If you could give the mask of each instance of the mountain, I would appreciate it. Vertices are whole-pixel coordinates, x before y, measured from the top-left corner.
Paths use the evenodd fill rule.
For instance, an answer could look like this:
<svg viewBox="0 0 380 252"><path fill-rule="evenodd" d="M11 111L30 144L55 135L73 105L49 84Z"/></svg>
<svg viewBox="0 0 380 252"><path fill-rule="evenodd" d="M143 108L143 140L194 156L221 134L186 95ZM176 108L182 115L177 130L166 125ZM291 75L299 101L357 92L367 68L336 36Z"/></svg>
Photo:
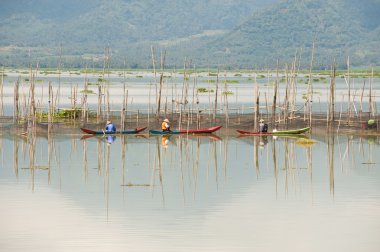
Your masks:
<svg viewBox="0 0 380 252"><path fill-rule="evenodd" d="M89 65L102 68L105 47L110 48L110 67L123 67L126 61L127 67L138 68L151 67L151 46L155 47L157 55L161 49L166 51L166 66L171 67L181 67L185 59L190 59L198 67L226 67L235 68L274 67L278 58L282 62L290 62L296 52L301 53L301 59L304 65L309 65L311 46L315 40L315 67L320 68L328 66L335 57L343 68L346 56L350 56L352 64L357 66L380 65L380 53L378 49L380 37L380 0L372 0L357 1L351 0L286 0L164 0L160 1L146 0L2 0L0 4L0 64L6 66L23 66L39 62L40 67L56 67L61 53L64 67L83 67Z"/></svg>
<svg viewBox="0 0 380 252"><path fill-rule="evenodd" d="M270 9L258 13L252 18L221 38L218 42L209 44L213 52L228 51L227 57L230 61L243 62L264 62L272 66L276 66L276 60L291 61L297 49L299 54L303 48L303 62L309 65L312 45L315 41L315 66L322 68L330 64L335 58L341 65L345 64L347 56L351 57L352 64L367 66L371 64L379 65L379 53L380 39L379 33L380 25L380 1L376 0L361 1L349 0L338 0L334 1L324 0L304 0L302 1L288 1L282 2Z"/></svg>

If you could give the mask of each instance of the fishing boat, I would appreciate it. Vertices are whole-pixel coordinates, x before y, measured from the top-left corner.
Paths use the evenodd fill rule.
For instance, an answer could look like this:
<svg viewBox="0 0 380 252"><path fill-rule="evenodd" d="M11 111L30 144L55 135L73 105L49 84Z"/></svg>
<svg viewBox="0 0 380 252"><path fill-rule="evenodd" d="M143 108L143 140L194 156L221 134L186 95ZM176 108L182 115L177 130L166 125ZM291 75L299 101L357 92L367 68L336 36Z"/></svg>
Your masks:
<svg viewBox="0 0 380 252"><path fill-rule="evenodd" d="M241 130L235 130L239 133L243 135L256 135L260 136L271 135L296 135L305 133L310 130L310 126L305 128L290 130L286 130L267 132L253 132Z"/></svg>
<svg viewBox="0 0 380 252"><path fill-rule="evenodd" d="M220 129L223 126L212 126L214 127L195 129L190 129L174 130L170 131L154 130L149 130L149 133L152 134L158 134L162 135L171 134L205 134L212 133Z"/></svg>
<svg viewBox="0 0 380 252"><path fill-rule="evenodd" d="M104 130L100 131L96 131L84 128L80 128L84 133L96 135L105 134L136 134L141 132L145 130L148 127L140 127L142 128L129 129L120 131L112 132L105 132Z"/></svg>

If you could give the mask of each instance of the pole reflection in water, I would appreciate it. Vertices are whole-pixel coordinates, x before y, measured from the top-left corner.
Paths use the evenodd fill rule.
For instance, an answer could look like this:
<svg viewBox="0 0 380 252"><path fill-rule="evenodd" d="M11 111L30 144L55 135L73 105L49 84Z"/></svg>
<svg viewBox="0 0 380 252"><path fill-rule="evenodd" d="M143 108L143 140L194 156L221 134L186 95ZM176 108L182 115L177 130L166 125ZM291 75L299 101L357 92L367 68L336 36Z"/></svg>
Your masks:
<svg viewBox="0 0 380 252"><path fill-rule="evenodd" d="M227 137L221 140L212 136L174 135L165 139L161 136L139 136L129 135L112 138L97 136L81 139L74 135L70 137L52 134L40 136L32 132L27 137L14 136L1 139L1 155L3 159L0 180L0 199L3 203L0 212L1 221L5 224L0 231L2 248L9 252L16 247L26 250L51 251L67 250L74 251L211 251L251 251L255 249L262 251L340 251L376 251L378 243L380 192L380 172L377 167L380 162L379 151L379 138L369 141L364 138L337 136L319 137L314 145L296 138ZM49 230L49 239L43 239L43 230ZM13 162L9 161L5 157L13 157ZM21 209L28 209L27 214Z"/></svg>

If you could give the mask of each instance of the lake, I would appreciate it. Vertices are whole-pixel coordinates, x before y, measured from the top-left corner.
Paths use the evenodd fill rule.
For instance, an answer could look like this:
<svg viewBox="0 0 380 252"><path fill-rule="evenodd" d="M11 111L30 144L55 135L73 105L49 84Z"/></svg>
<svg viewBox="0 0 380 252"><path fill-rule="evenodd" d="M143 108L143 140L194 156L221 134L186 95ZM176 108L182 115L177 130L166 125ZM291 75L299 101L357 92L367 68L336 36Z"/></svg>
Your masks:
<svg viewBox="0 0 380 252"><path fill-rule="evenodd" d="M99 85L104 85L108 89L101 91L103 112L109 109L114 114L120 116L121 105L125 102L127 113L134 114L138 111L142 113L156 112L159 84L159 73L156 77L150 72L115 72L103 75L99 73L84 74L77 71L51 74L41 71L33 71L35 103L37 108L47 112L49 104L49 82L51 86L52 100L56 109L72 107L81 107L85 101L88 108L93 111L97 111L99 100ZM277 79L276 73L267 73L263 75L247 72L234 72L220 73L218 78L205 72L185 76L178 72L165 72L163 80L161 106L162 110L166 104L168 110L185 110L209 112L214 110L216 101L219 113L253 113L255 106L255 88L257 83L259 91L260 103L263 113L267 113L264 107L273 103L274 84ZM369 94L371 93L373 110L380 111L380 105L377 101L377 92L380 88L380 77L348 77L340 76L335 78L335 112L346 112L349 100L355 114L369 111ZM3 98L0 102L0 108L4 106L3 115L12 116L14 111L15 82L19 82L19 106L23 114L27 112L25 106L30 100L30 82L31 76L28 70L8 70L3 81ZM307 75L301 74L288 81L293 88L287 87L284 74L280 74L277 98L277 107L283 106L286 97L291 100L295 101L294 111L304 111L309 86ZM312 110L316 113L325 114L329 97L330 77L326 75L314 75L312 80L313 86L313 103ZM207 91L197 93L198 88ZM348 84L350 84L350 97L348 93ZM87 82L87 92L84 91ZM283 111L279 107L277 112ZM372 85L372 92L369 91ZM286 96L286 92L291 93Z"/></svg>
<svg viewBox="0 0 380 252"><path fill-rule="evenodd" d="M334 251L355 252L359 251L376 252L380 246L380 142L378 137L332 136L310 135L314 142L301 138L245 137L216 135L198 136L175 135L166 138L144 134L139 136L93 137L86 138L79 134L43 134L24 136L3 133L0 137L0 251L8 251L220 251Z"/></svg>

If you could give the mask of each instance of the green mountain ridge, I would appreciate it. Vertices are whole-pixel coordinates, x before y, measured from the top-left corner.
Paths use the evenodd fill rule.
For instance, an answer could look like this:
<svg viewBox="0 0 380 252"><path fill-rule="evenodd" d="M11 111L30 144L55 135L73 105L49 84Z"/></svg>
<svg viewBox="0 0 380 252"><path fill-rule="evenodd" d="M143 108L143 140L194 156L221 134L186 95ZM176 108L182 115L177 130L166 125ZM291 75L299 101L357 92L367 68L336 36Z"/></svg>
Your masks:
<svg viewBox="0 0 380 252"><path fill-rule="evenodd" d="M262 1L256 0L212 0L208 1L194 0L167 0L159 1L147 0L143 1L131 0L87 0L83 1L23 0L16 1L2 0L0 14L0 27L2 34L0 41L0 64L4 66L23 66L39 62L40 67L57 67L61 50L64 67L82 67L87 66L102 67L104 50L108 46L111 54L110 67L124 67L124 62L131 68L151 68L151 45L156 49L156 53L166 50L166 67L182 67L186 58L198 67L256 68L265 67L275 67L278 59L282 63L291 62L296 52L304 66L310 65L311 46L315 40L315 68L327 68L335 58L341 68L345 67L346 57L350 57L353 66L380 66L380 53L378 49L380 44L380 0L367 0L359 2L352 0L338 0L334 1L320 0L289 0L285 1L273 0Z"/></svg>
<svg viewBox="0 0 380 252"><path fill-rule="evenodd" d="M309 64L312 44L315 40L315 65L320 68L327 67L335 58L343 68L348 55L354 64L363 66L374 65L379 65L379 58L380 54L377 49L380 44L379 28L380 18L368 19L370 13L380 12L380 2L372 1L372 5L362 3L359 9L355 1L289 1L283 2L268 10L259 13L252 18L235 29L216 43L210 43L211 51L217 52L227 48L229 53L225 55L227 61L239 64L252 62L257 66L265 64L275 66L278 58L283 62L291 61L296 52L302 52L302 59L305 65ZM365 19L354 19L361 16L368 17Z"/></svg>

